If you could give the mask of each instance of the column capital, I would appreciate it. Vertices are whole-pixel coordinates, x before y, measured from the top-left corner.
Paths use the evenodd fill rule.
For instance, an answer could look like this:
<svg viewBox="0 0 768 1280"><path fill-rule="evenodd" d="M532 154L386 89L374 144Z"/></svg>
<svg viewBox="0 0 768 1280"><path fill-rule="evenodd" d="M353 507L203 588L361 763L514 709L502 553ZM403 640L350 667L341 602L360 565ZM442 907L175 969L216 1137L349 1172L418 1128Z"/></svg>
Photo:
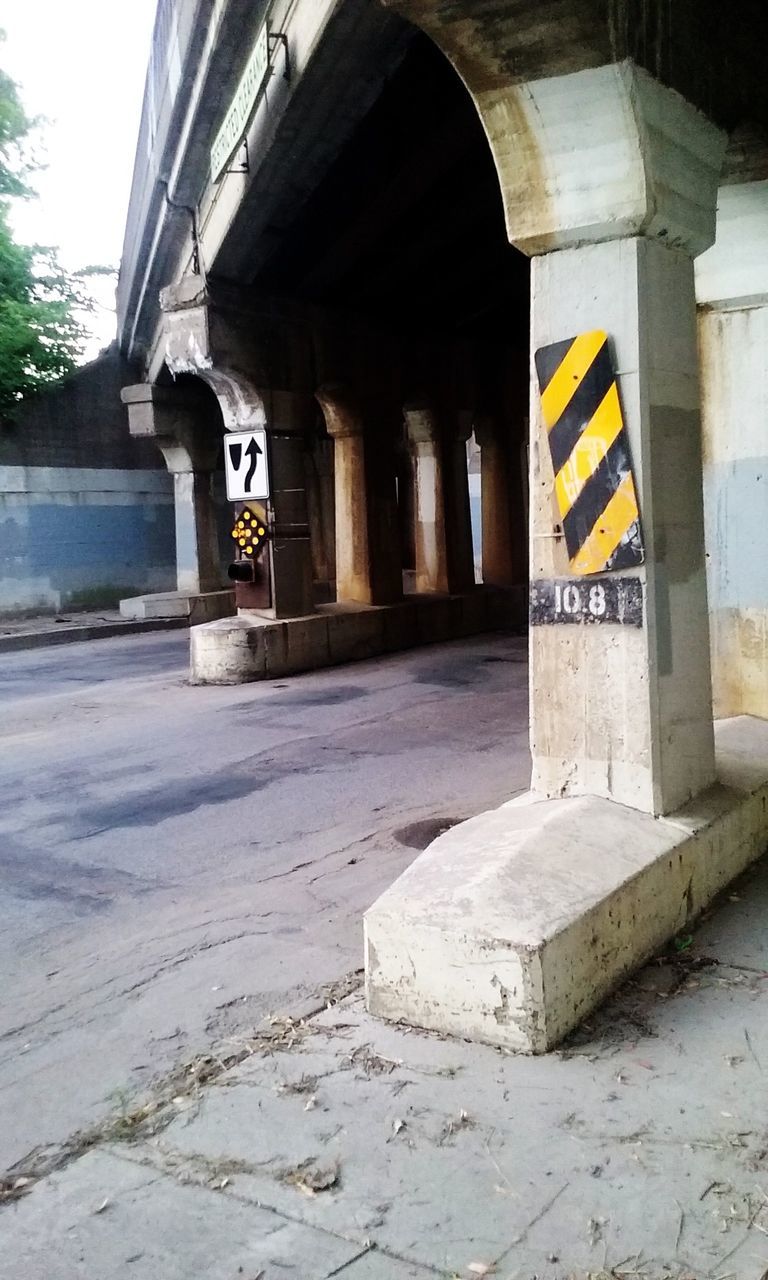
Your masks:
<svg viewBox="0 0 768 1280"><path fill-rule="evenodd" d="M129 431L133 438L153 439L163 454L169 471L174 474L195 471L212 471L215 467L221 435L206 418L198 398L186 389L143 383L125 387L121 391L121 399L128 409Z"/></svg>
<svg viewBox="0 0 768 1280"><path fill-rule="evenodd" d="M727 136L680 95L628 60L484 92L476 97L499 173L509 240L530 256L584 244L638 236L656 239L696 256L714 242L717 187Z"/></svg>
<svg viewBox="0 0 768 1280"><path fill-rule="evenodd" d="M166 365L173 375L194 374L206 381L217 395L228 431L271 425L269 413L271 403L282 413L290 397L310 399L315 387L313 321L310 311L298 304L258 295L225 283L202 283L199 277L186 277L161 292Z"/></svg>
<svg viewBox="0 0 768 1280"><path fill-rule="evenodd" d="M629 57L643 46L617 36L616 28L596 16L593 3L549 4L546 15L531 3L490 6L477 0L460 0L447 6L436 0L383 0L434 38L464 80L484 126L498 172L509 240L529 257L594 242L639 236L661 239L695 257L714 242L716 190L727 136L684 97L655 78ZM482 11L494 8L493 19Z"/></svg>
<svg viewBox="0 0 768 1280"><path fill-rule="evenodd" d="M474 421L474 431L476 440L481 449L486 447L495 445L502 435L502 420L500 415L489 413L478 414Z"/></svg>
<svg viewBox="0 0 768 1280"><path fill-rule="evenodd" d="M361 407L354 392L347 386L340 384L325 384L314 393L322 411L329 437L339 439L364 435L364 419Z"/></svg>
<svg viewBox="0 0 768 1280"><path fill-rule="evenodd" d="M471 410L455 410L445 411L434 404L414 402L405 406L403 410L407 441L412 446L428 443L435 444L441 441L466 443L472 435L474 416Z"/></svg>
<svg viewBox="0 0 768 1280"><path fill-rule="evenodd" d="M739 182L729 182L720 188L718 197L716 242L695 263L696 296L699 306L714 310L733 310L768 305L768 178Z"/></svg>
<svg viewBox="0 0 768 1280"><path fill-rule="evenodd" d="M440 431L437 416L430 405L405 405L403 412L407 442L412 447L425 444L437 445L440 438Z"/></svg>

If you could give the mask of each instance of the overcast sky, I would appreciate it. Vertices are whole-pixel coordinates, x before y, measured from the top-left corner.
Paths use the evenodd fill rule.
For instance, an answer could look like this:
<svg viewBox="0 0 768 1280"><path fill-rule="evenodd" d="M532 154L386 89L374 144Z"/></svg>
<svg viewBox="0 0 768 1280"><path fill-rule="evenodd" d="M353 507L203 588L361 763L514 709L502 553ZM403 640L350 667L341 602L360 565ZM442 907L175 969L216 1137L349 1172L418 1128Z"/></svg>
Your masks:
<svg viewBox="0 0 768 1280"><path fill-rule="evenodd" d="M28 115L45 115L49 121L42 134L48 168L34 179L41 199L17 204L12 218L18 239L59 247L64 265L73 270L91 264L119 265L120 255L156 0L3 0L0 24L7 33L0 50L3 67L18 82ZM87 354L91 357L114 336L115 316L102 308L92 320L96 334ZM105 300L111 302L111 284Z"/></svg>

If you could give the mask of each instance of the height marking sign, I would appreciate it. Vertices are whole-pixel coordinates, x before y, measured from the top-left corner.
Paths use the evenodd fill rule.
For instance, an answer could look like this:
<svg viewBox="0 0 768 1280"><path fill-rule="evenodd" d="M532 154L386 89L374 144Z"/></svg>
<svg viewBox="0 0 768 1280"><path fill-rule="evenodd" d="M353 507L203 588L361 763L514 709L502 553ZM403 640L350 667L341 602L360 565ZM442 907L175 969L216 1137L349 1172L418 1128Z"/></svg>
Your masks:
<svg viewBox="0 0 768 1280"><path fill-rule="evenodd" d="M229 433L224 437L224 449L227 496L231 502L264 499L269 498L269 489L266 430L260 429L247 432Z"/></svg>

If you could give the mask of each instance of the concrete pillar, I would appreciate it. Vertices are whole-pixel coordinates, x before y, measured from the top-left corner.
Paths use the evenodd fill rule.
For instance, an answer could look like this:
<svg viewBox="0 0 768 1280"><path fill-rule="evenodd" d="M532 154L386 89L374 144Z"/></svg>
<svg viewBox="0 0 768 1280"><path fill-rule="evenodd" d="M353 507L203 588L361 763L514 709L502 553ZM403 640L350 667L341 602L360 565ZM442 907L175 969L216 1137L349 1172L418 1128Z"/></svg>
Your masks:
<svg viewBox="0 0 768 1280"><path fill-rule="evenodd" d="M694 106L630 63L594 65L600 36L616 37L617 25L576 2L543 15L534 42L516 4L494 5L494 21L482 23L471 0L385 0L432 35L458 67L478 108L497 165L510 240L532 258L531 348L563 344L544 376L548 421L554 433L560 416L554 401L580 408L556 437L546 431L536 378L531 382L531 677L533 786L530 793L454 828L423 853L366 914L366 997L369 1010L388 1018L534 1053L551 1048L636 966L694 920L716 893L765 848L768 763L764 722L743 716L718 726L717 772L713 751L693 259L714 242L716 196L726 139ZM618 416L601 409L614 384L610 376L592 389L596 411L571 393L592 360L573 357L574 337L606 333L634 473L645 558L638 566L617 524L594 489L581 501L601 460L614 488L627 485L626 461L613 450ZM604 548L583 576L578 554L566 555L551 455L554 451L564 503L578 501L583 537ZM576 443L594 448L589 467L566 469ZM637 606L607 611L608 592ZM717 780L723 785L680 812L680 807ZM584 24L574 31L558 21L575 13Z"/></svg>
<svg viewBox="0 0 768 1280"><path fill-rule="evenodd" d="M598 327L610 333L642 519L646 563L626 576L640 580L644 608L640 626L558 623L531 627L531 735L534 789L549 795L594 793L655 814L672 812L714 780L714 764L704 543L693 264L687 251L636 236L541 256L533 261L532 340L534 348ZM552 502L554 475L536 386L531 397L531 586L572 577ZM590 578L584 578L581 590L590 592Z"/></svg>
<svg viewBox="0 0 768 1280"><path fill-rule="evenodd" d="M272 609L266 612L277 619L303 616L314 611L312 560L306 482L306 434L312 402L305 396L262 391L261 396L266 408L271 492L268 507L271 535L269 546L272 592Z"/></svg>
<svg viewBox="0 0 768 1280"><path fill-rule="evenodd" d="M307 497L311 539L313 574L318 603L327 603L335 599L335 536L333 442L324 435L314 433L306 457L307 483Z"/></svg>
<svg viewBox="0 0 768 1280"><path fill-rule="evenodd" d="M386 440L374 436L355 397L343 387L323 387L315 394L323 412L328 432L334 442L336 581L337 600L373 604L393 603L402 596L402 578L393 459Z"/></svg>
<svg viewBox="0 0 768 1280"><path fill-rule="evenodd" d="M412 456L415 569L415 587L418 592L450 592L448 556L446 541L445 486L441 444L435 414L428 408L406 408L404 415L407 436Z"/></svg>
<svg viewBox="0 0 768 1280"><path fill-rule="evenodd" d="M221 590L222 578L215 513L211 492L212 476L210 471L183 470L173 471L177 568L177 590L191 594Z"/></svg>
<svg viewBox="0 0 768 1280"><path fill-rule="evenodd" d="M472 414L466 411L460 411L447 419L444 437L444 465L446 540L450 591L457 593L471 591L475 584L475 580L467 456L467 443L472 433Z"/></svg>
<svg viewBox="0 0 768 1280"><path fill-rule="evenodd" d="M524 495L522 444L509 422L498 415L483 415L474 420L475 435L480 448L482 536L482 570L484 584L507 587L523 585L527 579L527 531Z"/></svg>
<svg viewBox="0 0 768 1280"><path fill-rule="evenodd" d="M165 364L174 375L193 373L203 379L216 395L226 431L267 429L271 491L268 506L272 607L257 611L275 619L302 616L313 611L312 565L306 485L305 438L312 422L312 340L305 315L220 282L213 286L192 275L161 291L164 328Z"/></svg>
<svg viewBox="0 0 768 1280"><path fill-rule="evenodd" d="M209 421L206 403L198 404L190 391L150 384L136 384L122 389L121 396L129 411L129 429L132 436L154 439L161 451L174 483L177 577L177 591L192 595L221 590L223 574L219 553L216 514L212 493L212 476L220 446L223 424Z"/></svg>
<svg viewBox="0 0 768 1280"><path fill-rule="evenodd" d="M458 593L471 589L474 584L474 574L466 454L466 442L471 432L471 420L454 421L445 432L438 414L432 407L410 406L404 412L407 436L413 459L415 553L415 585L418 592Z"/></svg>
<svg viewBox="0 0 768 1280"><path fill-rule="evenodd" d="M702 390L705 510L714 710L719 717L747 714L768 718L768 406L768 179L768 156L763 152L760 177L742 181L740 173L719 191L716 242L696 263Z"/></svg>
<svg viewBox="0 0 768 1280"><path fill-rule="evenodd" d="M641 567L581 578L567 558L539 389L534 376L531 386L531 589L534 597L556 599L556 585L581 584L582 594L617 577L636 578L642 598L642 618L601 621L598 608L585 620L560 619L555 608L530 620L532 789L548 797L591 793L654 814L670 813L713 782L714 759L701 484L700 424L693 257L713 242L716 186L725 143L723 135L683 99L628 62L517 86L485 103L485 121L500 172L511 239L532 258L531 350L598 329L606 332L626 426L643 531L645 559ZM599 537L601 511L594 511L594 534Z"/></svg>

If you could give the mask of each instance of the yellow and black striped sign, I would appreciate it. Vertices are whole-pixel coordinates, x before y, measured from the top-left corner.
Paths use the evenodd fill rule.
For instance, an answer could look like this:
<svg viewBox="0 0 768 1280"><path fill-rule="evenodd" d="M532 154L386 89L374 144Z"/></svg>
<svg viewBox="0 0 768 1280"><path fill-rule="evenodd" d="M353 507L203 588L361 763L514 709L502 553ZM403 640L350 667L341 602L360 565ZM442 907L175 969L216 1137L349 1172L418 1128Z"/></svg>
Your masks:
<svg viewBox="0 0 768 1280"><path fill-rule="evenodd" d="M605 332L596 330L536 350L535 357L543 413L555 475L555 488L572 573L582 575L630 567L644 562L644 553L638 508L627 437Z"/></svg>

